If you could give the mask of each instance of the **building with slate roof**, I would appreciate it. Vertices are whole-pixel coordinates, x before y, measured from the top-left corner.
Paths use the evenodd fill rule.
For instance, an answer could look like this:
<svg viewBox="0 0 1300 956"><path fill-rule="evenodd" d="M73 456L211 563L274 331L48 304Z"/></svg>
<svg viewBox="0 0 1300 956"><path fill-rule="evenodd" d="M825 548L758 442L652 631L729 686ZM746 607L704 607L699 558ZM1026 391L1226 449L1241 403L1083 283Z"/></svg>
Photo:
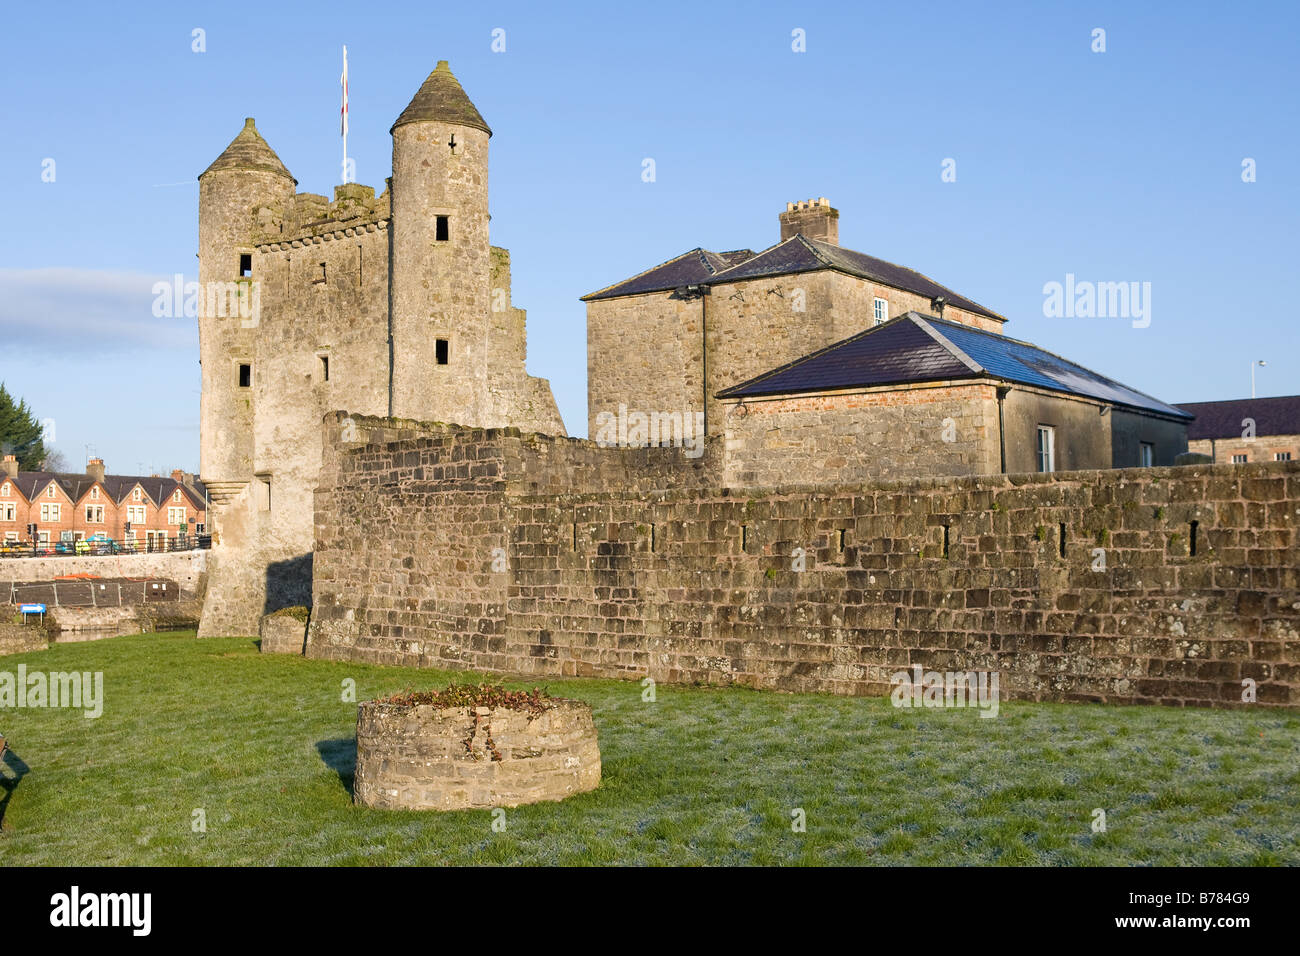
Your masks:
<svg viewBox="0 0 1300 956"><path fill-rule="evenodd" d="M653 411L703 410L708 434L721 435L716 392L913 309L992 331L1001 330L1005 317L913 269L838 246L838 211L821 198L789 204L779 215L780 241L756 253L748 248L719 253L697 247L638 274L585 295L588 332L588 434L596 435L598 417L623 407Z"/></svg>
<svg viewBox="0 0 1300 956"><path fill-rule="evenodd" d="M780 241L765 250L718 253L698 248L583 297L588 313L589 429L599 441L602 425L643 416L652 420L701 411L706 434L723 438L726 484L751 485L1172 464L1186 449L1187 412L1025 342L1002 336L1005 316L915 270L838 246L838 212L823 198L788 205L779 217Z"/></svg>
<svg viewBox="0 0 1300 956"><path fill-rule="evenodd" d="M206 530L208 501L205 485L191 474L176 470L169 476L131 476L106 474L103 459L91 458L85 474L19 471L15 456L9 455L0 461L0 543L32 545L28 524L37 525L36 542L38 549L97 536L117 541L134 541L141 550L164 550L179 537L203 534Z"/></svg>
<svg viewBox="0 0 1300 956"><path fill-rule="evenodd" d="M1300 395L1208 402L1180 403L1179 407L1195 416L1188 429L1188 450L1209 456L1215 462L1243 463L1261 461L1300 460Z"/></svg>
<svg viewBox="0 0 1300 956"><path fill-rule="evenodd" d="M1186 430L1190 413L1032 345L965 324L910 312L719 392L724 409L727 484L786 484L794 472L804 481L854 481L885 477L945 476L1167 465L1187 449Z"/></svg>

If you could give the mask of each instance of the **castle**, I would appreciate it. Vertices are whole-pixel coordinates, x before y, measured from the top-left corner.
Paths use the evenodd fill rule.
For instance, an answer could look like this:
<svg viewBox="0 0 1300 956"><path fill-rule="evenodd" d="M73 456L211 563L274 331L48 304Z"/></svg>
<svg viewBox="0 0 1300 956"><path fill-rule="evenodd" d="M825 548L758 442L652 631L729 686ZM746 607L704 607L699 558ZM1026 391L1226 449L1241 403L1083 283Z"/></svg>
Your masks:
<svg viewBox="0 0 1300 956"><path fill-rule="evenodd" d="M546 675L644 677L858 694L885 693L899 665L1000 671L1009 697L1235 704L1244 679L1260 682L1260 702L1288 705L1300 694L1294 668L1271 664L1295 641L1300 575L1290 516L1300 493L1293 462L1169 469L1187 448L1187 412L1001 332L1006 318L920 273L838 246L838 212L824 198L786 205L774 246L717 253L698 248L587 296L590 440L567 438L547 383L524 373L523 313L509 306L509 259L487 236L487 125L442 62L393 125L393 175L383 196L355 184L337 187L334 200L294 192L294 180L250 122L200 180L201 281L242 283L260 306L247 316L201 315L204 475L216 538L201 634L256 634L262 614L294 603L312 607L299 647L310 657Z"/></svg>
<svg viewBox="0 0 1300 956"><path fill-rule="evenodd" d="M483 426L513 425L554 434L565 432L548 383L525 372L525 313L510 304L510 253L490 245L488 208L489 128L444 61L440 61L392 126L392 175L380 197L373 188L351 183L335 187L333 198L295 191L295 179L249 119L234 140L199 177L199 282L204 289L236 283L237 293L258 304L255 309L213 309L213 296L203 295L198 322L202 371L200 472L212 497L215 546L200 635L254 634L264 612L310 601L313 525L312 496L321 462L321 416L334 409Z"/></svg>

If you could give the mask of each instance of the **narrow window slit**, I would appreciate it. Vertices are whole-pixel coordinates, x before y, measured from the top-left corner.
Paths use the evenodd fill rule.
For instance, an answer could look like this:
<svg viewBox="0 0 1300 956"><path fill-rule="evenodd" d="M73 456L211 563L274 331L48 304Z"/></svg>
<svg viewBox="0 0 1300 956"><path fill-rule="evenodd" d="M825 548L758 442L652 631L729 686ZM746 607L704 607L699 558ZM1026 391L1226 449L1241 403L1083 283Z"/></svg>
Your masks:
<svg viewBox="0 0 1300 956"><path fill-rule="evenodd" d="M942 555L945 559L949 557L950 533L950 525L943 525L943 534Z"/></svg>
<svg viewBox="0 0 1300 956"><path fill-rule="evenodd" d="M1189 545L1190 555L1195 556L1197 552L1198 539L1197 541L1199 522L1194 520L1190 522Z"/></svg>
<svg viewBox="0 0 1300 956"><path fill-rule="evenodd" d="M1058 548L1059 556L1063 558L1066 556L1066 524L1062 521L1058 527Z"/></svg>

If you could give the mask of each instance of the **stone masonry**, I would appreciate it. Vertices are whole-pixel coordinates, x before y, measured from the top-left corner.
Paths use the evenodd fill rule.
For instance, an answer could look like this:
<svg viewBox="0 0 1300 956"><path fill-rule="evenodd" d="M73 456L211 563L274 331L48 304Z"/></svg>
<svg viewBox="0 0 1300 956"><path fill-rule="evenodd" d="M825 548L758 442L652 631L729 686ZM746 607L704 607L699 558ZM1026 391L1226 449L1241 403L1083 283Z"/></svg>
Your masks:
<svg viewBox="0 0 1300 956"><path fill-rule="evenodd" d="M403 706L381 701L363 701L358 710L355 803L382 809L484 809L556 800L594 789L600 783L601 765L596 732L589 703L556 698L550 708L536 715L505 707L442 708L431 705Z"/></svg>
<svg viewBox="0 0 1300 956"><path fill-rule="evenodd" d="M296 190L296 181L250 120L199 179L199 330L202 371L201 473L211 494L213 543L211 579L199 636L256 635L262 615L283 607L309 604L311 593L312 495L321 463L320 416L340 406L371 415L408 415L475 426L515 426L563 435L565 429L546 381L526 374L524 312L511 304L509 253L490 246L488 230L488 127L444 61L430 74L392 128L394 172L383 192L353 182L334 187L333 198Z"/></svg>
<svg viewBox="0 0 1300 956"><path fill-rule="evenodd" d="M1300 463L1288 462L747 488L722 487L717 448L686 464L670 449L618 449L504 429L463 429L334 414L325 420L325 457L316 502L316 564L307 656L539 676L604 676L866 695L886 694L895 673L911 668L1000 671L1002 695L1010 698L1242 706L1243 681L1255 683L1259 706L1300 705Z"/></svg>

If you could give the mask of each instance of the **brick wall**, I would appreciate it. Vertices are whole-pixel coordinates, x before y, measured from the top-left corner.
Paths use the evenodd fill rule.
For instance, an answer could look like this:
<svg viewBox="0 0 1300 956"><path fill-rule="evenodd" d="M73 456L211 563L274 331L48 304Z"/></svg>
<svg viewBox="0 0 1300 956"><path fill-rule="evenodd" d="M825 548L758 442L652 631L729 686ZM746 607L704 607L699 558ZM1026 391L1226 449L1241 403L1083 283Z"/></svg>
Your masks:
<svg viewBox="0 0 1300 956"><path fill-rule="evenodd" d="M998 670L1003 697L1211 705L1241 704L1243 678L1255 680L1262 705L1300 705L1300 463L1081 472L735 490L698 485L670 487L667 468L624 487L617 476L639 471L633 453L569 439L539 441L512 430L467 430L361 420L359 441L341 445L338 419L327 422L327 456L317 499L315 600L307 656L486 670L536 677L578 675L745 684L762 688L872 695L888 693L892 674L915 665L934 670ZM805 571L796 571L796 548L806 549Z"/></svg>

